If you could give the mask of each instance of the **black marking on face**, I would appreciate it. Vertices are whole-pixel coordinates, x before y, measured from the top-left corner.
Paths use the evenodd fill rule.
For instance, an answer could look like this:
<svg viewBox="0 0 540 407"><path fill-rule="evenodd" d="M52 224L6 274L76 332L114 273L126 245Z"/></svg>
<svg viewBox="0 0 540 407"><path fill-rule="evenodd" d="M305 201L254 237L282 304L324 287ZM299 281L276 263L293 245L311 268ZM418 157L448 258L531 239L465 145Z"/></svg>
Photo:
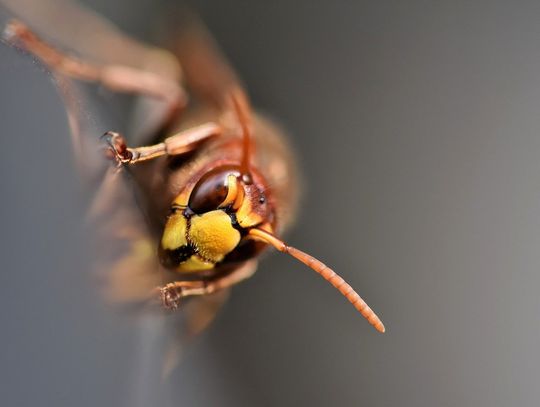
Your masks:
<svg viewBox="0 0 540 407"><path fill-rule="evenodd" d="M163 249L160 245L159 252L159 258L162 265L166 268L172 269L178 267L181 263L185 261L192 256L196 252L195 248L190 245L185 245L173 250L167 249Z"/></svg>
<svg viewBox="0 0 540 407"><path fill-rule="evenodd" d="M249 230L241 226L238 221L236 212L232 211L226 211L228 210L224 211L228 214L231 220L231 224L233 228L239 231L242 237L244 237L248 234Z"/></svg>

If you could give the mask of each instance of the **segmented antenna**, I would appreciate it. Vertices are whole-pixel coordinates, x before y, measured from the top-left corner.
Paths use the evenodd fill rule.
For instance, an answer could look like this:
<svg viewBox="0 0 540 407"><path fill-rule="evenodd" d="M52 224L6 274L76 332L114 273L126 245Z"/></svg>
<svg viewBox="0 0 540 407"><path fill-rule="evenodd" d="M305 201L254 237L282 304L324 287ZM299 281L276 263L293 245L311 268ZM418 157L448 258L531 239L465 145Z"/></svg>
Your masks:
<svg viewBox="0 0 540 407"><path fill-rule="evenodd" d="M352 287L346 281L318 259L293 247L289 246L272 234L261 229L253 228L249 232L250 235L267 243L273 246L278 250L282 252L290 255L303 263L313 270L320 274L323 278L335 287L368 321L378 332L385 333L385 328L381 320Z"/></svg>
<svg viewBox="0 0 540 407"><path fill-rule="evenodd" d="M251 113L248 100L244 92L239 88L235 88L229 93L238 118L238 120L242 130L243 144L243 152L241 164L241 170L243 174L249 176L250 172L250 162L252 150L251 129Z"/></svg>

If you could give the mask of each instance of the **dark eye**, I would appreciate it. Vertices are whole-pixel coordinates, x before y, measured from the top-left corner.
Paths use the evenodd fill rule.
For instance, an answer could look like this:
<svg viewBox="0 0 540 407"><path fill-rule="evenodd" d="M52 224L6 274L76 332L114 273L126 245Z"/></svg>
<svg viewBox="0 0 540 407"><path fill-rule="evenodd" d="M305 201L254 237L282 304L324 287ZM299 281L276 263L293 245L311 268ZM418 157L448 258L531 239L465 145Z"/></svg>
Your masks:
<svg viewBox="0 0 540 407"><path fill-rule="evenodd" d="M217 209L227 196L228 192L228 176L231 175L239 176L239 172L231 168L225 168L221 167L211 171L203 176L196 185L191 193L188 205L191 210L196 213L199 214Z"/></svg>

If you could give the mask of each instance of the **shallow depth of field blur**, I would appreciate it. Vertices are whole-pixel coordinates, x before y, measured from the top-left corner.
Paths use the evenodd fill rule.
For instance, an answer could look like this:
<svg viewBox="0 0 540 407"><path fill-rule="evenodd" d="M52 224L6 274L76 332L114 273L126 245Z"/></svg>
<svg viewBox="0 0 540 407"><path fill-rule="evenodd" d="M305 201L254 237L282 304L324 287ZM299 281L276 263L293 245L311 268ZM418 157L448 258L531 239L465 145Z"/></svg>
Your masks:
<svg viewBox="0 0 540 407"><path fill-rule="evenodd" d="M271 114L288 129L304 176L304 198L296 224L287 241L321 258L348 280L383 319L388 333L378 334L322 279L292 259L274 254L265 258L254 278L234 288L233 295L211 327L184 351L183 360L162 387L158 376L146 378L139 373L153 363L151 339L159 343L159 323L154 336L141 333L142 323L99 303L87 265L92 256L82 224L87 196L75 172L65 111L51 78L31 58L0 43L0 260L0 404L4 406L345 406L533 406L540 400L540 295L540 23L540 5L535 2L424 2L420 1L258 2L193 0L189 3L200 14L247 85L255 106ZM88 5L140 40L152 41L159 30L160 12L173 1L137 0L87 0ZM108 130L127 131L127 99L106 95L88 114L97 136ZM2 8L1 23L9 16Z"/></svg>

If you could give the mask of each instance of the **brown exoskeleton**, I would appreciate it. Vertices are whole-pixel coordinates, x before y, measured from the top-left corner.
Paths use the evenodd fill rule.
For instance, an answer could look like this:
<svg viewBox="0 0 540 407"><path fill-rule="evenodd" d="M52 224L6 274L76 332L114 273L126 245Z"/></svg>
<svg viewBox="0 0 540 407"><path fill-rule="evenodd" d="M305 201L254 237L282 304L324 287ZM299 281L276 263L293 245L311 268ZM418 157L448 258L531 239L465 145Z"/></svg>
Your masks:
<svg viewBox="0 0 540 407"><path fill-rule="evenodd" d="M9 42L33 54L58 75L99 84L116 91L143 95L161 100L166 104L167 110L162 122L152 138L155 142L141 147L128 146L123 136L114 132L107 132L102 138L108 155L117 167L111 174L129 174L137 186L139 200L146 215L148 234L157 240L154 248L145 246L146 254L156 260L148 273L165 277L158 288L150 289L148 283L141 297L156 297L163 307L170 309L182 308L184 297L204 296L223 291L252 275L256 266L255 257L269 245L296 258L318 273L331 284L380 332L386 331L381 321L349 284L319 260L285 243L278 238L291 221L291 210L296 204L295 171L290 151L278 128L259 115L252 114L248 99L231 72L202 30L178 47L181 63L190 89L202 105L188 113L186 92L179 83L144 70L120 65L96 65L60 52L39 38L22 23L13 20L4 31ZM139 266L129 261L112 274L121 291L141 276L127 277ZM131 220L125 219L123 226L129 228Z"/></svg>

